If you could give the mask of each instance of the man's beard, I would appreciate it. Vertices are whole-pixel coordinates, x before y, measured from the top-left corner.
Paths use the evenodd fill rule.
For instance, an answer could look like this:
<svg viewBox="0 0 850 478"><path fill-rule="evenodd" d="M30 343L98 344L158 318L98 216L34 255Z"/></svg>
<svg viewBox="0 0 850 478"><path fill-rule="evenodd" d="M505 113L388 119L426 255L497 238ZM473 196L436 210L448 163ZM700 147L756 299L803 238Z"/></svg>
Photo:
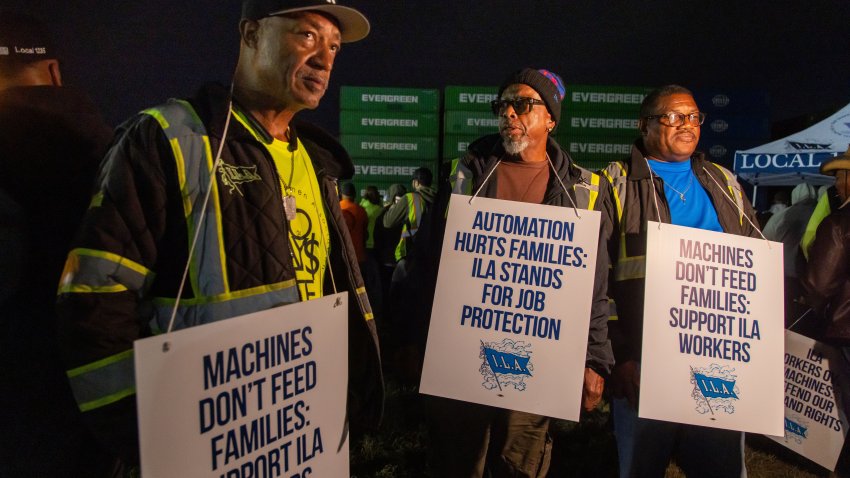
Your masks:
<svg viewBox="0 0 850 478"><path fill-rule="evenodd" d="M515 141L510 138L503 138L503 144L505 151L509 154L514 155L518 155L524 151L528 147L530 143L528 137L522 136L519 140Z"/></svg>

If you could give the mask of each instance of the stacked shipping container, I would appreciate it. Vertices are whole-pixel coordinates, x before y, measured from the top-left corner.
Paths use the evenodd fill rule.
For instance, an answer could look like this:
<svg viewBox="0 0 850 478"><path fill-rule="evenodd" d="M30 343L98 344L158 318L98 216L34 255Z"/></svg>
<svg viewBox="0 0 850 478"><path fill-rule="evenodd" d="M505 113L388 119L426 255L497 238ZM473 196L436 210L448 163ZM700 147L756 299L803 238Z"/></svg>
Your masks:
<svg viewBox="0 0 850 478"><path fill-rule="evenodd" d="M644 87L589 85L568 85L562 108L562 120L555 133L557 140L579 165L591 170L597 170L605 167L609 162L621 159L629 154L633 142L638 135L638 120L640 104L651 89Z"/></svg>
<svg viewBox="0 0 850 478"><path fill-rule="evenodd" d="M462 155L470 142L484 135L498 132L498 118L491 113L490 102L497 98L497 86L446 86L444 93L441 151L437 154L440 104L438 90L343 87L342 98L341 129L343 143L355 160L358 185L376 184L382 189L393 182L409 183L409 173L418 166L427 165L437 173L435 157L447 162ZM580 165L591 170L603 169L609 162L621 159L629 154L633 142L638 136L639 105L652 88L636 86L568 85L562 108L561 122L554 134L557 141ZM735 150L755 146L770 139L768 93L758 90L694 89L696 103L708 116L702 128L699 147L710 159L731 169Z"/></svg>
<svg viewBox="0 0 850 478"><path fill-rule="evenodd" d="M438 90L429 89L342 86L340 98L340 141L352 157L355 167L354 182L361 192L369 185L377 186L383 196L390 184L399 183L409 188L413 170L423 166L435 171L437 164L438 152L440 99Z"/></svg>
<svg viewBox="0 0 850 478"><path fill-rule="evenodd" d="M491 111L491 101L497 99L498 86L446 86L444 94L445 101L444 106L442 161L450 161L463 155L469 143L484 135L498 133L498 119Z"/></svg>

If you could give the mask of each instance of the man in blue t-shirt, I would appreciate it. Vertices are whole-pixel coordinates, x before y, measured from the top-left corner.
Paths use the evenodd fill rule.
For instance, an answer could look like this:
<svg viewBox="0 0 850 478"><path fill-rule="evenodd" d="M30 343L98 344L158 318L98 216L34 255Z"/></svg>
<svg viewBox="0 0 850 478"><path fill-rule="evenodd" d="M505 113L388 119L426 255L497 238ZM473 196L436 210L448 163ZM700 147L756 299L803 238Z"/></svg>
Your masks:
<svg viewBox="0 0 850 478"><path fill-rule="evenodd" d="M696 149L705 115L698 107L690 91L678 85L669 85L653 90L641 104L639 126L641 137L635 141L629 158L609 164L604 171L613 188L618 211L617 224L619 243L611 252L614 269L609 290L616 306L616 320L612 320L609 327L616 363L611 381L615 429L620 459L621 477L663 476L672 456L689 476L737 477L741 475L743 460L742 433L732 431L637 418L644 303L647 220L753 237L759 236L753 209L730 171L706 160Z"/></svg>

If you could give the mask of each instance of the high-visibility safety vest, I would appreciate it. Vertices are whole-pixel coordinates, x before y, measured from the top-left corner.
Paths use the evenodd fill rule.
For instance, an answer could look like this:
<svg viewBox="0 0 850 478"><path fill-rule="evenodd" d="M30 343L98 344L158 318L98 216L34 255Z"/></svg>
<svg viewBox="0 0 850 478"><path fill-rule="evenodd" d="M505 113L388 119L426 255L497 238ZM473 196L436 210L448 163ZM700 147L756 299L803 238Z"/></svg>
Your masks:
<svg viewBox="0 0 850 478"><path fill-rule="evenodd" d="M187 226L189 244L200 227L200 233L194 254L190 261L187 285L192 291L192 298L181 299L175 315L174 330L205 324L299 301L299 293L294 279L244 290L230 290L226 273L226 256L216 180L212 180L214 159L205 127L189 103L181 100L170 100L167 104L143 111L157 120L172 147ZM134 291L142 295L153 280L154 272L139 264L112 252L87 249L74 249L69 255L58 293L101 293ZM91 410L110 404L135 393L133 355L131 349L66 372L81 411ZM145 298L151 305L150 329L155 333L166 332L176 300L168 297ZM202 215L203 202L209 190L210 198L206 213Z"/></svg>
<svg viewBox="0 0 850 478"><path fill-rule="evenodd" d="M617 262L614 268L614 281L621 281L645 278L646 264L646 255L629 256L627 252L625 228L620 227ZM623 199L626 195L626 188L628 180L626 171L621 162L612 162L601 172L612 185L612 195L616 208L618 223L622 225L624 209ZM721 166L711 162L724 176L730 196L734 201L739 212L739 222L742 226L744 221L744 204L742 194L738 188L735 177L727 170Z"/></svg>
<svg viewBox="0 0 850 478"><path fill-rule="evenodd" d="M817 229L820 224L831 212L831 206L828 192L822 195L819 199L815 208L808 222L800 243L803 254L806 260L808 260L810 250L815 238Z"/></svg>
<svg viewBox="0 0 850 478"><path fill-rule="evenodd" d="M426 204L421 195L417 192L405 194L402 199L407 202L408 215L403 224L400 239L395 250L395 260L401 260L407 256L408 243L412 241L414 236L418 230L424 213Z"/></svg>
<svg viewBox="0 0 850 478"><path fill-rule="evenodd" d="M366 248L369 249L374 249L374 231L377 218L383 210L382 206L378 204L374 204L365 199L359 203L365 210L367 214L368 220Z"/></svg>

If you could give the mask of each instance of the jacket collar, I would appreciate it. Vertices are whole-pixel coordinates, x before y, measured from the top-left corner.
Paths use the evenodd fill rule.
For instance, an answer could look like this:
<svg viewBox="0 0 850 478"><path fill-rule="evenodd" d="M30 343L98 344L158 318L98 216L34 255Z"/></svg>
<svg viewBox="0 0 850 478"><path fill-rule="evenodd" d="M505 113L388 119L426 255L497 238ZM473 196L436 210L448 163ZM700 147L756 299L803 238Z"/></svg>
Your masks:
<svg viewBox="0 0 850 478"><path fill-rule="evenodd" d="M350 179L354 173L354 168L351 158L339 142L332 136L321 128L308 122L294 119L290 125L291 139L300 140L305 147L319 174L326 174L337 179ZM229 106L229 90L215 82L203 86L195 97L190 102L206 125L209 136L220 140L223 134ZM228 138L241 142L255 142L253 135L237 121L230 120L227 133ZM251 122L260 136L271 141L272 137L260 123L248 113L245 117Z"/></svg>
<svg viewBox="0 0 850 478"><path fill-rule="evenodd" d="M493 134L482 137L470 144L468 151L474 155L471 159L479 163L479 173L487 172L494 166L496 162L507 154L504 149L500 135ZM546 151L558 175L567 187L573 184L580 178L581 173L572 159L553 138L549 137L547 141ZM557 183L557 179L550 176L550 181Z"/></svg>
<svg viewBox="0 0 850 478"><path fill-rule="evenodd" d="M638 138L634 142L631 149L631 153L628 159L628 179L636 181L643 180L650 178L650 170L646 161L647 153L642 138ZM695 151L691 157L693 170L698 172L701 169L696 166L701 163L705 159L703 153L699 151Z"/></svg>

